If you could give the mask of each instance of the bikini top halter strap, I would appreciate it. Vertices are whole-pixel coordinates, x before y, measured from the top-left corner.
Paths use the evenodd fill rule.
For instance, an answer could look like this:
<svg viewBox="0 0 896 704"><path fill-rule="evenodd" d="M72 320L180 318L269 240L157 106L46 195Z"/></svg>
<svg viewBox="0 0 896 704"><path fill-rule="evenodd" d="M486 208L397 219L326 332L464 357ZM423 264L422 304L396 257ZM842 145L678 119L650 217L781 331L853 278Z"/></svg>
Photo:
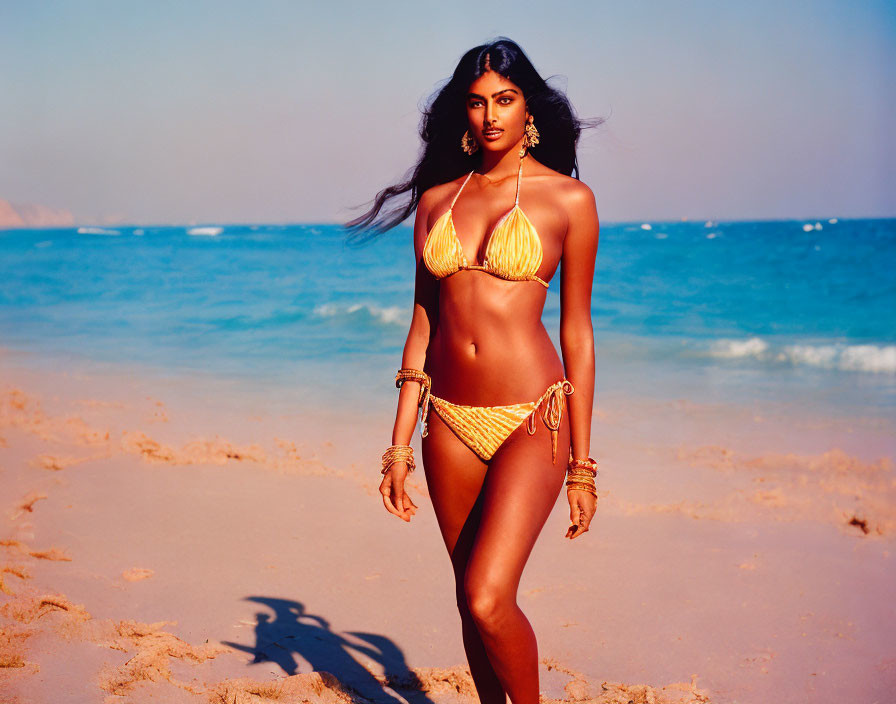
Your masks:
<svg viewBox="0 0 896 704"><path fill-rule="evenodd" d="M516 185L515 206L519 205L519 198L523 160L521 157L518 172ZM460 188L454 197L449 208L449 212L452 211L455 204L461 192L475 171L476 170L472 170L467 176Z"/></svg>
<svg viewBox="0 0 896 704"><path fill-rule="evenodd" d="M452 211L455 204L461 192L471 177L474 172L472 169L471 171L467 176L461 187L456 194L453 199L449 208L449 212Z"/></svg>

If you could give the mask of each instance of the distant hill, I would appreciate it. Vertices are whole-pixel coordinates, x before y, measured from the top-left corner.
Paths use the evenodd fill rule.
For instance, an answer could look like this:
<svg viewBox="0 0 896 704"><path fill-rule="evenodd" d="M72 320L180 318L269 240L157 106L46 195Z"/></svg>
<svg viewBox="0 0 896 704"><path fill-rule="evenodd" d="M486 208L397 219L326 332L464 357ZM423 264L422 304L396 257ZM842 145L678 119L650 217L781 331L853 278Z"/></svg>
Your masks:
<svg viewBox="0 0 896 704"><path fill-rule="evenodd" d="M68 227L74 225L74 216L68 211L35 204L13 204L0 198L0 229L30 227Z"/></svg>

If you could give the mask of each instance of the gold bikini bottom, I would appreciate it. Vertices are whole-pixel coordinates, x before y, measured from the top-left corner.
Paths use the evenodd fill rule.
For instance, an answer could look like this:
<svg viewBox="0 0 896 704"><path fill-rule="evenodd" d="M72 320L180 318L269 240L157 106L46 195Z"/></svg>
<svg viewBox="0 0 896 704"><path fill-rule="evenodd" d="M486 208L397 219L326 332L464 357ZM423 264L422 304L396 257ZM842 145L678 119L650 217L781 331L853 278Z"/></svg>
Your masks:
<svg viewBox="0 0 896 704"><path fill-rule="evenodd" d="M537 420L535 411L543 405L542 419L551 432L552 452L552 461L556 460L557 438L565 399L564 394L569 395L575 391L570 381L562 379L550 385L536 401L494 406L475 406L455 404L430 393L430 378L418 371L416 380L422 384L418 404L421 409L421 437L428 436L427 416L430 404L453 432L460 439L483 460L488 461L501 446L507 438L523 421L527 421L527 432L531 435L535 433ZM404 370L400 370L396 378L396 386L411 377L399 378Z"/></svg>

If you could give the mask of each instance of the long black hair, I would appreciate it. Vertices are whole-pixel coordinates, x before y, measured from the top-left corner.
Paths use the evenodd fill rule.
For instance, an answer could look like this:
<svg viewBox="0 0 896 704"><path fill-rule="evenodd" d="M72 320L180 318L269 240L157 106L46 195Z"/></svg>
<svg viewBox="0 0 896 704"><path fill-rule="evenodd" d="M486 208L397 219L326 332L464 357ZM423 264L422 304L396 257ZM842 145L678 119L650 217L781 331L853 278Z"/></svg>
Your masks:
<svg viewBox="0 0 896 704"><path fill-rule="evenodd" d="M377 194L372 207L365 213L344 224L349 242L364 242L400 224L415 210L423 193L432 186L453 180L481 165L482 149L469 156L461 148L461 139L469 126L466 110L466 99L470 84L488 70L494 71L521 88L527 107L539 132L539 143L528 150L538 161L563 174L579 177L576 147L582 129L599 125L604 119L579 120L564 92L550 86L539 74L519 45L504 36L474 48L463 55L449 80L429 98L420 123L420 136L423 143L422 156L404 181L387 187ZM384 209L387 202L407 192L411 195L406 202Z"/></svg>

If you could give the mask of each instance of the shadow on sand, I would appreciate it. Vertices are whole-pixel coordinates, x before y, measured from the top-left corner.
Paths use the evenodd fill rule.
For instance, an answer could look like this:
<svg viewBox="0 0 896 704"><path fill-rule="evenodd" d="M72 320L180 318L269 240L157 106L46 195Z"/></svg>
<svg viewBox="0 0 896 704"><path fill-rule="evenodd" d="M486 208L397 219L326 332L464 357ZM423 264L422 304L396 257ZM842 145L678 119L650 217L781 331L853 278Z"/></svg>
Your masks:
<svg viewBox="0 0 896 704"><path fill-rule="evenodd" d="M402 652L391 640L382 635L360 632L345 632L357 641L353 641L331 630L328 621L320 616L307 612L304 605L297 601L270 597L250 596L245 599L268 607L272 613L256 612L255 645L249 646L228 641L220 641L233 648L254 655L253 663L274 662L288 675L301 673L294 655L298 655L310 664L311 670L330 672L342 683L373 702L401 702L352 656L351 650L362 653L380 665L389 682L394 682L403 697L412 704L434 704L422 690L423 685L409 668Z"/></svg>

